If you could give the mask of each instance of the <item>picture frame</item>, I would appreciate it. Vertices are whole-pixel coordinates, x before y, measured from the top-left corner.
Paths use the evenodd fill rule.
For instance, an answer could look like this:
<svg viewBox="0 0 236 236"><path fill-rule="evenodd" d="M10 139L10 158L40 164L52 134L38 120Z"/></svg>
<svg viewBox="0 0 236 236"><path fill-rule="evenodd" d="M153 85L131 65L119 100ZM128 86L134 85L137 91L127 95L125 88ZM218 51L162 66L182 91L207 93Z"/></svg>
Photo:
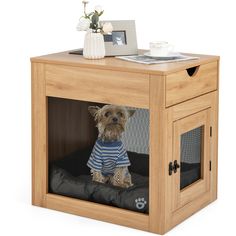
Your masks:
<svg viewBox="0 0 236 236"><path fill-rule="evenodd" d="M114 21L102 21L101 23L109 22L112 24L113 28L112 34L108 34L104 35L105 49L105 55L108 56L134 55L138 54L137 40L135 22L134 20L116 20Z"/></svg>

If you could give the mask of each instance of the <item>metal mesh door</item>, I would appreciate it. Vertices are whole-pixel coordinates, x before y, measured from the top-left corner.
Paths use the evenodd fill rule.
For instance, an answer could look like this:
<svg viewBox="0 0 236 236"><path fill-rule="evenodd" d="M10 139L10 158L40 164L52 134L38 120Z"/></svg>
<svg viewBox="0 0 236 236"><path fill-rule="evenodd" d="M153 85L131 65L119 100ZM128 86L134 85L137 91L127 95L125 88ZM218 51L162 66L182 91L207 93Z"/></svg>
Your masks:
<svg viewBox="0 0 236 236"><path fill-rule="evenodd" d="M201 170L201 166L203 151L203 139L204 126L199 127L182 134L181 137L180 161L181 165L180 180L180 189L182 189L188 186L198 180L201 179L202 175Z"/></svg>

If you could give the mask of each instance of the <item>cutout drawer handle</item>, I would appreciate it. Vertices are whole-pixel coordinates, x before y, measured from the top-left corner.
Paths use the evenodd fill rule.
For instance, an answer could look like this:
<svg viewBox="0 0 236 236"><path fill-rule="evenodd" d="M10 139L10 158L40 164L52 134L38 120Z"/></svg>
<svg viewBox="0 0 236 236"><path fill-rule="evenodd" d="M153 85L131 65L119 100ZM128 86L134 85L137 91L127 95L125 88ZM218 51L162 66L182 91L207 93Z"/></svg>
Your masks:
<svg viewBox="0 0 236 236"><path fill-rule="evenodd" d="M194 77L197 73L200 67L201 66L196 66L194 67L193 67L186 69L187 72L190 77Z"/></svg>

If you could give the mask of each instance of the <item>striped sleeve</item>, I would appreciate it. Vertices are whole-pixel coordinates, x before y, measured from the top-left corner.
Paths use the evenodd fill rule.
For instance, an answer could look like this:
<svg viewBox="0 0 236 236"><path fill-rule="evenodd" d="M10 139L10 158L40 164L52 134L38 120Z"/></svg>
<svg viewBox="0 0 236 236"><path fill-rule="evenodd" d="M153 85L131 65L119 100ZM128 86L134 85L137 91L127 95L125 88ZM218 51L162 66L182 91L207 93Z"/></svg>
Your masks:
<svg viewBox="0 0 236 236"><path fill-rule="evenodd" d="M116 167L121 167L130 166L131 164L128 157L127 153L123 145L123 143L119 149L119 155L116 163Z"/></svg>
<svg viewBox="0 0 236 236"><path fill-rule="evenodd" d="M89 159L87 163L87 166L92 169L96 171L101 171L102 169L102 162L101 153L97 145L97 143L96 143L93 149Z"/></svg>

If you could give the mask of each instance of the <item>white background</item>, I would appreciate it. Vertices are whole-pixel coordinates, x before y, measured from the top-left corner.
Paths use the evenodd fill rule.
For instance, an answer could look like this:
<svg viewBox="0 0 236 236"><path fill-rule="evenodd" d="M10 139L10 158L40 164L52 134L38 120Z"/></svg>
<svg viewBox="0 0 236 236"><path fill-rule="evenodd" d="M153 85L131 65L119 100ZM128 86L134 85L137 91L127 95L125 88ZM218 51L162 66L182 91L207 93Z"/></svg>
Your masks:
<svg viewBox="0 0 236 236"><path fill-rule="evenodd" d="M70 235L135 235L152 235L145 232L101 222L63 213L31 206L31 136L30 57L65 50L82 47L84 34L75 30L78 20L82 13L81 0L8 0L0 2L0 73L0 151L1 163L0 174L0 235ZM139 48L147 48L150 40L165 40L176 45L176 50L184 52L191 52L217 55L221 56L220 81L219 171L219 199L172 230L168 235L223 235L233 235L235 230L235 203L236 199L235 188L235 130L236 122L235 111L236 89L235 64L236 44L235 28L236 16L233 0L223 1L200 0L196 1L184 0L148 0L144 1L112 0L91 1L90 7L99 3L106 9L102 20L135 19L136 23Z"/></svg>

